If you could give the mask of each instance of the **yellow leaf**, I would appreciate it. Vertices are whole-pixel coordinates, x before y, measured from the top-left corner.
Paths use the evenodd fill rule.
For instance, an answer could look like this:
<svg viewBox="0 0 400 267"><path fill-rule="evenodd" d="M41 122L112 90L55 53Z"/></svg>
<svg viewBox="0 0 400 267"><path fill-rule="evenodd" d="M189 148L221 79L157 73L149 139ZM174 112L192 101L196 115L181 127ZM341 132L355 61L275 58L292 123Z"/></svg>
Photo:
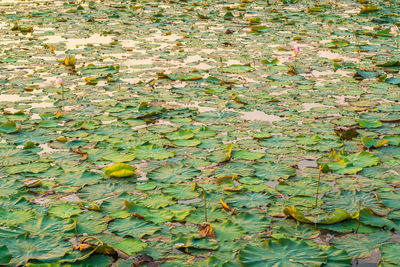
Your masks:
<svg viewBox="0 0 400 267"><path fill-rule="evenodd" d="M222 205L224 210L227 211L231 211L231 209L226 202L225 203L221 197L220 200L220 201Z"/></svg>
<svg viewBox="0 0 400 267"><path fill-rule="evenodd" d="M233 143L230 143L227 148L227 154L226 152L224 161L226 161L230 160L231 156L232 149L233 145Z"/></svg>
<svg viewBox="0 0 400 267"><path fill-rule="evenodd" d="M113 165L106 168L105 169L105 175L111 178L120 178L132 176L135 172L134 168L128 164L122 163L117 163Z"/></svg>
<svg viewBox="0 0 400 267"><path fill-rule="evenodd" d="M377 144L373 146L376 148L377 148L381 147L387 143L388 143L389 140L385 139L387 140L382 140L376 143Z"/></svg>
<svg viewBox="0 0 400 267"><path fill-rule="evenodd" d="M85 78L86 84L92 85L96 85L98 82L99 81L95 78L89 78L87 77Z"/></svg>
<svg viewBox="0 0 400 267"><path fill-rule="evenodd" d="M79 250L81 251L86 250L92 247L92 245L88 244L78 244L80 245L75 245L74 248L75 250Z"/></svg>

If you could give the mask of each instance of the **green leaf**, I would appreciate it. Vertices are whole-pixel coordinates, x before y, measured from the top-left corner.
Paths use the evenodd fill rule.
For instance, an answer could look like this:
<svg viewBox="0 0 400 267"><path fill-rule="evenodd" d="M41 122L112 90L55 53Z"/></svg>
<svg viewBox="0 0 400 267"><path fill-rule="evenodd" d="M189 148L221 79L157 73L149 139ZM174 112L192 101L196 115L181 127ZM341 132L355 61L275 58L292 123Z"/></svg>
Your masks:
<svg viewBox="0 0 400 267"><path fill-rule="evenodd" d="M166 165L147 173L147 177L152 180L165 183L180 183L185 181L186 180L190 180L194 177L198 175L200 175L201 171L195 168L188 166L187 166L180 164L171 163L171 164Z"/></svg>
<svg viewBox="0 0 400 267"><path fill-rule="evenodd" d="M386 78L385 82L391 84L396 85L400 85L400 78L395 77L392 77L387 79Z"/></svg>
<svg viewBox="0 0 400 267"><path fill-rule="evenodd" d="M368 137L362 137L361 140L362 144L368 149L370 149L372 147L377 148L381 147L390 141L388 139L376 140L374 138Z"/></svg>
<svg viewBox="0 0 400 267"><path fill-rule="evenodd" d="M382 126L382 122L377 120L375 121L363 119L361 119L359 120L359 124L361 127L368 128L378 128Z"/></svg>
<svg viewBox="0 0 400 267"><path fill-rule="evenodd" d="M201 145L201 140L197 139L190 139L186 140L177 140L173 141L173 144L177 146L188 147L194 147L199 145L200 143Z"/></svg>
<svg viewBox="0 0 400 267"><path fill-rule="evenodd" d="M173 218L173 214L167 210L163 209L158 211L154 209L149 209L152 207L144 207L143 203L140 203L132 201L126 201L124 202L125 206L131 214L137 217L143 217L145 220L150 221L156 223L162 223L168 221L169 221ZM168 212L163 212L166 211Z"/></svg>
<svg viewBox="0 0 400 267"><path fill-rule="evenodd" d="M267 132L259 131L261 132L254 132L249 135L256 139L264 139L272 137L271 133Z"/></svg>
<svg viewBox="0 0 400 267"><path fill-rule="evenodd" d="M218 209L213 209L207 208L207 212L208 222L221 221L223 221L227 219L227 213ZM194 212L190 213L190 214L186 219L186 221L196 224L200 224L204 222L204 208L197 208Z"/></svg>
<svg viewBox="0 0 400 267"><path fill-rule="evenodd" d="M154 146L156 145L150 144L148 145L144 145L136 147L133 151L136 155L137 159L141 160L148 159L161 160L166 159L172 157L174 157L176 153L175 152L167 151L166 149L159 147Z"/></svg>
<svg viewBox="0 0 400 267"><path fill-rule="evenodd" d="M120 178L129 177L133 175L136 172L134 168L128 164L124 163L117 163L113 165L106 168L105 169L104 171L105 175L111 178Z"/></svg>
<svg viewBox="0 0 400 267"><path fill-rule="evenodd" d="M76 218L76 228L77 232L81 235L85 233L89 235L97 234L102 232L107 229L107 224L103 214L99 212L93 211L85 211L84 213L80 213Z"/></svg>
<svg viewBox="0 0 400 267"><path fill-rule="evenodd" d="M355 174L362 170L363 168L372 166L377 165L380 161L379 157L369 152L362 151L354 154L346 155L339 155L340 160L328 163L327 165L329 169L336 173L341 174Z"/></svg>
<svg viewBox="0 0 400 267"><path fill-rule="evenodd" d="M54 120L44 120L40 121L38 125L40 126L38 127L45 128L55 128L59 126L58 122Z"/></svg>
<svg viewBox="0 0 400 267"><path fill-rule="evenodd" d="M186 205L180 204L176 204L167 207L168 211L172 213L175 221L184 221L187 216L189 216L190 212L191 212L195 209L191 207Z"/></svg>
<svg viewBox="0 0 400 267"><path fill-rule="evenodd" d="M289 215L295 219L301 222L306 223L327 224L333 224L352 218L352 217L346 210L342 209L335 209L332 213L328 213L323 215L319 215L317 218L310 216L306 216L302 211L298 209L294 206L286 206L284 209L284 214Z"/></svg>
<svg viewBox="0 0 400 267"><path fill-rule="evenodd" d="M241 65L235 64L226 67L222 67L217 69L219 72L226 73L236 74L249 72L254 70L254 68L248 65Z"/></svg>
<svg viewBox="0 0 400 267"><path fill-rule="evenodd" d="M399 259L400 243L388 243L386 244L385 244L380 248L382 261L383 260L386 263L391 263L395 265L396 265L399 263Z"/></svg>
<svg viewBox="0 0 400 267"><path fill-rule="evenodd" d="M34 218L34 212L30 210L21 210L17 209L13 210L8 210L1 208L0 209L0 225L9 226L7 227L15 226L19 225Z"/></svg>
<svg viewBox="0 0 400 267"><path fill-rule="evenodd" d="M220 163L228 161L231 159L232 150L233 144L231 143L224 149L218 149L212 152L210 156L207 159L214 162Z"/></svg>
<svg viewBox="0 0 400 267"><path fill-rule="evenodd" d="M20 225L19 228L25 230L23 231L29 232L29 237L33 237L37 236L42 238L47 237L53 237L59 235L67 236L71 236L71 237L75 234L74 229L75 231L75 223L71 220L65 220L46 216L42 216L36 219L28 221Z"/></svg>
<svg viewBox="0 0 400 267"><path fill-rule="evenodd" d="M78 215L79 214L83 212L82 210L74 206L67 204L62 204L50 208L48 214L49 212L49 215L61 218L69 218L72 216Z"/></svg>
<svg viewBox="0 0 400 267"><path fill-rule="evenodd" d="M217 239L219 240L228 241L232 241L236 239L240 238L246 235L246 233L244 229L239 225L229 220L227 220L221 223L213 223L212 226L214 230Z"/></svg>
<svg viewBox="0 0 400 267"><path fill-rule="evenodd" d="M9 166L4 168L4 171L10 174L25 173L41 173L49 169L50 168L50 164L46 163L35 163L22 164L14 166Z"/></svg>
<svg viewBox="0 0 400 267"><path fill-rule="evenodd" d="M0 132L8 134L10 134L18 132L21 128L20 126L17 126L16 122L6 122L0 125Z"/></svg>
<svg viewBox="0 0 400 267"><path fill-rule="evenodd" d="M320 137L316 135L314 136L308 136L300 135L296 137L296 142L300 145L314 145L318 144L321 140L321 138Z"/></svg>
<svg viewBox="0 0 400 267"><path fill-rule="evenodd" d="M351 266L352 262L352 258L343 250L338 249L332 246L326 246L324 245L319 247L321 250L328 254L328 260L327 264L324 265L324 267L346 267Z"/></svg>
<svg viewBox="0 0 400 267"><path fill-rule="evenodd" d="M395 190L397 191L378 192L378 199L387 207L393 210L399 210L400 208L400 191Z"/></svg>
<svg viewBox="0 0 400 267"><path fill-rule="evenodd" d="M202 79L203 77L200 73L196 72L192 72L190 73L175 73L167 74L166 77L170 79L176 81L174 80L189 81L193 81Z"/></svg>
<svg viewBox="0 0 400 267"><path fill-rule="evenodd" d="M0 149L0 165L3 166L7 166L18 165L20 164L33 162L39 158L39 155L29 150L23 150L8 148L3 148L5 149Z"/></svg>
<svg viewBox="0 0 400 267"><path fill-rule="evenodd" d="M130 238L117 243L112 245L112 247L121 251L130 256L134 255L139 252L143 250L148 245L144 242L136 239Z"/></svg>
<svg viewBox="0 0 400 267"><path fill-rule="evenodd" d="M193 199L199 196L200 194L199 192L195 191L192 190L192 186L190 185L171 185L167 187L165 187L162 189L163 193L165 193L171 195L175 198L179 200L184 200Z"/></svg>
<svg viewBox="0 0 400 267"><path fill-rule="evenodd" d="M251 33L258 33L260 34L268 32L272 29L271 28L266 26L256 26L252 25L251 28L250 34Z"/></svg>
<svg viewBox="0 0 400 267"><path fill-rule="evenodd" d="M261 63L267 66L275 66L280 62L278 61L280 60L276 59L267 60L269 59L264 59L260 61L262 62Z"/></svg>
<svg viewBox="0 0 400 267"><path fill-rule="evenodd" d="M400 136L399 136L393 135L395 136L385 136L380 140L388 140L387 144L392 145L396 146L400 145Z"/></svg>
<svg viewBox="0 0 400 267"><path fill-rule="evenodd" d="M134 160L136 156L134 155L136 154L125 154L117 152L111 152L113 153L104 154L106 155L102 156L102 159L110 161L119 163L124 162L128 162Z"/></svg>
<svg viewBox="0 0 400 267"><path fill-rule="evenodd" d="M261 216L246 212L242 212L235 216L232 217L232 221L238 225L240 225L247 233L252 234L254 233L266 231L269 227L271 222L271 219Z"/></svg>
<svg viewBox="0 0 400 267"><path fill-rule="evenodd" d="M176 140L186 140L191 138L194 137L194 133L190 130L177 130L179 131L168 133L166 136L166 138L173 141Z"/></svg>
<svg viewBox="0 0 400 267"><path fill-rule="evenodd" d="M7 247L4 245L0 245L0 264L5 264L9 263L12 257L12 256L9 251Z"/></svg>
<svg viewBox="0 0 400 267"><path fill-rule="evenodd" d="M362 167L357 166L353 166L352 164L345 160L335 161L337 162L328 163L328 165L329 169L336 173L341 174L355 174L361 171L362 169Z"/></svg>
<svg viewBox="0 0 400 267"><path fill-rule="evenodd" d="M266 180L270 180L287 179L290 177L295 175L295 170L291 167L287 165L272 163L258 163L254 165L256 169L255 175L260 178Z"/></svg>
<svg viewBox="0 0 400 267"><path fill-rule="evenodd" d="M339 194L337 193L332 193L327 195L322 198L323 203L322 208L328 212L332 212L337 208L345 210L351 214L358 213L359 205L359 201L360 203L361 209L367 208L371 208L375 213L380 214L386 214L390 211L384 208L381 204L379 204L374 195L370 193L360 192L353 193L351 192L344 191Z"/></svg>
<svg viewBox="0 0 400 267"><path fill-rule="evenodd" d="M382 73L380 73L372 71L364 71L360 69L356 68L357 73L356 76L361 78L362 79L375 79L382 75Z"/></svg>
<svg viewBox="0 0 400 267"><path fill-rule="evenodd" d="M146 222L142 220L131 217L129 218L121 219L117 219L113 221L109 224L108 230L117 234L121 236L131 236L137 238L141 238L146 235L151 235L160 230L162 228L158 226L147 222Z"/></svg>
<svg viewBox="0 0 400 267"><path fill-rule="evenodd" d="M383 217L376 216L372 211L370 208L365 208L361 210L360 215L360 221L364 224L373 226L378 227L384 227L388 229L388 230L395 229L399 229L399 228L395 223L388 219Z"/></svg>
<svg viewBox="0 0 400 267"><path fill-rule="evenodd" d="M141 199L139 202L139 203L148 208L157 209L165 207L176 203L173 199L172 201L172 197L167 195L162 195L157 194L149 196L148 195L145 199Z"/></svg>
<svg viewBox="0 0 400 267"><path fill-rule="evenodd" d="M242 249L239 254L239 261L245 266L257 267L272 266L288 266L289 262L293 266L320 266L323 264L327 263L327 254L315 247L309 246L305 241L295 241L288 239L280 239L276 240L270 239L258 246L252 245L248 245Z"/></svg>
<svg viewBox="0 0 400 267"><path fill-rule="evenodd" d="M240 151L236 151L233 153L233 157L237 159L246 160L256 160L261 158L265 156L265 153L258 152L254 152L247 150L238 150Z"/></svg>
<svg viewBox="0 0 400 267"><path fill-rule="evenodd" d="M350 42L344 39L335 39L330 42L323 45L322 46L322 47L331 48L340 48L349 46Z"/></svg>
<svg viewBox="0 0 400 267"><path fill-rule="evenodd" d="M303 179L295 180L290 179L279 183L275 187L276 190L281 193L290 196L314 196L316 191L318 182L316 178L301 178ZM322 194L330 192L333 188L327 184L323 183L319 183L319 193Z"/></svg>
<svg viewBox="0 0 400 267"><path fill-rule="evenodd" d="M331 241L335 246L337 248L345 250L350 256L360 258L367 257L385 242L391 238L391 234L387 232L375 232L377 233L370 234L368 239L365 235L355 234L350 234L342 237L338 237L331 240Z"/></svg>
<svg viewBox="0 0 400 267"><path fill-rule="evenodd" d="M351 154L345 158L355 166L363 168L377 165L380 161L379 157L371 153L363 151L361 151L361 152L353 154Z"/></svg>
<svg viewBox="0 0 400 267"><path fill-rule="evenodd" d="M18 180L11 180L1 179L0 182L0 197L9 197L13 195L19 195L23 193L26 193L24 191L25 184L22 182Z"/></svg>
<svg viewBox="0 0 400 267"><path fill-rule="evenodd" d="M86 186L78 192L78 197L84 200L89 201L103 200L103 199L117 196L125 192L135 192L135 186L130 183L124 183L119 181L116 183L109 182L105 183L97 184ZM121 201L122 206L123 201Z"/></svg>
<svg viewBox="0 0 400 267"><path fill-rule="evenodd" d="M272 203L274 199L271 195L259 193L248 193L244 194L234 194L226 198L226 203L231 206L238 208L246 207L249 208L263 207L267 206Z"/></svg>
<svg viewBox="0 0 400 267"><path fill-rule="evenodd" d="M215 174L217 178L224 177L249 176L253 176L252 175L254 171L253 167L250 165L239 162L230 162L226 164L226 165L215 170Z"/></svg>
<svg viewBox="0 0 400 267"><path fill-rule="evenodd" d="M211 241L207 239L197 239L192 236L180 233L176 235L176 237L171 240L172 245L173 244L174 248L192 248L208 250L216 250L218 247L218 243Z"/></svg>
<svg viewBox="0 0 400 267"><path fill-rule="evenodd" d="M14 266L26 265L28 261L32 259L44 261L56 261L63 256L69 251L71 250L71 245L68 241L60 240L54 237L50 237L44 238L36 237L32 238L28 237L29 238L19 238L7 241L7 246L11 253L13 257L10 262L11 265Z"/></svg>
<svg viewBox="0 0 400 267"><path fill-rule="evenodd" d="M277 221L273 223L272 231L272 235L275 239L284 238L295 238L310 239L318 235L319 231L315 229L313 225L299 223L293 220L283 220L281 221Z"/></svg>

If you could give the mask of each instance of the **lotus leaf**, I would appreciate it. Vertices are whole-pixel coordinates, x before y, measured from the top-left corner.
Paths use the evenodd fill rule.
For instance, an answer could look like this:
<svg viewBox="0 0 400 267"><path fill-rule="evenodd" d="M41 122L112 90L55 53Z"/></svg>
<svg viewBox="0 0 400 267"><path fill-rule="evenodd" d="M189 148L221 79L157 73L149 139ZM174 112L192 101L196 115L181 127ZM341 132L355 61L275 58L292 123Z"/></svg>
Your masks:
<svg viewBox="0 0 400 267"><path fill-rule="evenodd" d="M113 165L106 168L105 169L104 171L105 175L111 178L120 178L129 177L133 175L136 171L135 170L131 165L124 163L117 163Z"/></svg>
<svg viewBox="0 0 400 267"><path fill-rule="evenodd" d="M260 246L248 245L241 250L239 254L239 261L245 266L265 266L266 264L270 266L287 266L288 261L294 266L320 266L327 263L327 254L315 247L307 245L306 241L293 241L285 238L275 240L271 239L264 242Z"/></svg>

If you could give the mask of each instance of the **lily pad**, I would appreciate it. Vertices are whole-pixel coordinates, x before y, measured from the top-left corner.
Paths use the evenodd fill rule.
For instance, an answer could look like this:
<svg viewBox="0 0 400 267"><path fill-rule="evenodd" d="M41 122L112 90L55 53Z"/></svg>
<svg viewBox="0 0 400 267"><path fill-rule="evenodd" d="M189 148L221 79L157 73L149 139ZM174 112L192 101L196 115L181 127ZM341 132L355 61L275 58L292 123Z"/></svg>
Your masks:
<svg viewBox="0 0 400 267"><path fill-rule="evenodd" d="M119 163L115 164L106 168L105 169L104 171L105 175L111 178L120 178L129 177L133 175L136 171L135 170L131 165L124 163Z"/></svg>
<svg viewBox="0 0 400 267"><path fill-rule="evenodd" d="M225 67L222 67L217 70L223 73L230 73L234 74L243 73L249 72L254 70L254 68L248 65L242 65L236 64Z"/></svg>
<svg viewBox="0 0 400 267"><path fill-rule="evenodd" d="M10 134L18 132L21 128L15 123L17 122L6 122L0 125L0 132L8 134Z"/></svg>
<svg viewBox="0 0 400 267"><path fill-rule="evenodd" d="M245 266L286 266L287 262L291 262L291 264L301 266L320 266L323 264L327 263L327 254L315 247L310 246L305 242L301 240L299 241L293 241L289 239L280 239L276 240L270 239L258 246L252 245L248 245L241 250L239 254L239 261Z"/></svg>

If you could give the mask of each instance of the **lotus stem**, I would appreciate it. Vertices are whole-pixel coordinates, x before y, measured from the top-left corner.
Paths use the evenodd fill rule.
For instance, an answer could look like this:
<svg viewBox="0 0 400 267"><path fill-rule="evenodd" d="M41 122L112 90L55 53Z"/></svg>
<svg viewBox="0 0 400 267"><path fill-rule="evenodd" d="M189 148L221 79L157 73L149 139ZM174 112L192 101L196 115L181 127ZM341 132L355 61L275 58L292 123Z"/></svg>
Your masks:
<svg viewBox="0 0 400 267"><path fill-rule="evenodd" d="M318 203L318 196L319 190L320 180L322 169L321 165L320 167L319 165L319 171L317 183L316 195L315 199L316 197L315 202L315 207L317 207Z"/></svg>
<svg viewBox="0 0 400 267"><path fill-rule="evenodd" d="M64 107L64 87L62 83L61 86L61 97L62 101L61 106L61 111L63 111Z"/></svg>
<svg viewBox="0 0 400 267"><path fill-rule="evenodd" d="M121 90L121 86L120 73L118 73L118 90L120 91Z"/></svg>
<svg viewBox="0 0 400 267"><path fill-rule="evenodd" d="M93 239L97 240L100 244L100 245L104 245L104 243L98 238L94 236L88 236L86 237L81 241L84 242L88 239Z"/></svg>
<svg viewBox="0 0 400 267"><path fill-rule="evenodd" d="M200 186L196 183L194 183L192 189L194 191L198 191L196 190L201 189L202 191L203 198L204 204L204 209L205 223L207 223L207 204L206 193L203 187Z"/></svg>
<svg viewBox="0 0 400 267"><path fill-rule="evenodd" d="M360 224L360 217L361 203L359 199L358 208L358 222L356 230L356 233L358 233L358 231Z"/></svg>
<svg viewBox="0 0 400 267"><path fill-rule="evenodd" d="M203 199L204 203L204 209L205 221L207 224L207 206L206 195L205 190L201 187L200 187L202 190Z"/></svg>

